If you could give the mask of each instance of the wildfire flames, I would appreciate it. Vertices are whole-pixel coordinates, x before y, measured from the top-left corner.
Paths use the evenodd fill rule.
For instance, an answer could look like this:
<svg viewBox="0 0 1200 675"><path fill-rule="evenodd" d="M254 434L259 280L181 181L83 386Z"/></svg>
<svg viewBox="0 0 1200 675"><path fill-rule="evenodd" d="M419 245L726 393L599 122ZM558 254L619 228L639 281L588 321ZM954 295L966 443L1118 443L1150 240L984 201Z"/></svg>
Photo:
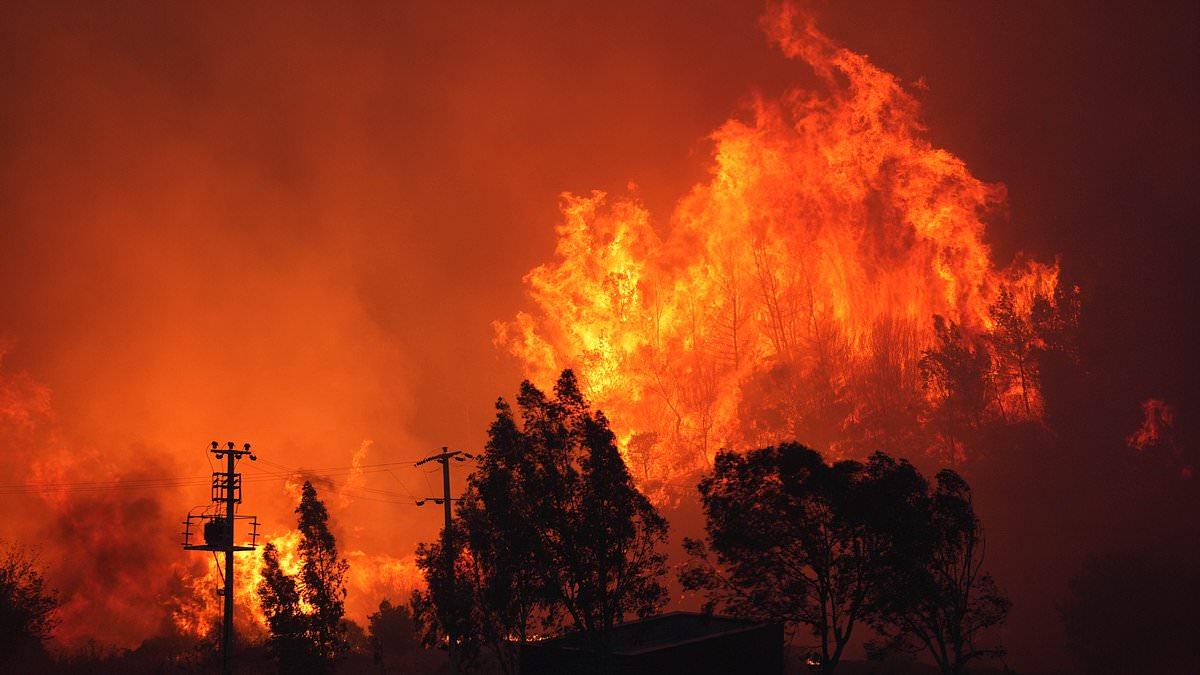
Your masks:
<svg viewBox="0 0 1200 675"><path fill-rule="evenodd" d="M346 585L346 616L364 625L367 616L377 610L381 599L406 600L411 591L423 582L412 556L401 558L350 549L345 555L350 564ZM279 554L280 567L284 573L296 577L300 576L302 560L298 552L302 533L293 529L259 541L259 549L238 556L235 567L235 613L240 635L251 639L265 635L267 623L258 596L258 589L263 579L261 548L264 543L273 544ZM176 629L182 634L197 637L211 636L219 629L222 613L221 590L224 584L220 559L215 557L202 574L186 574L183 583L189 589L171 610L171 618ZM361 465L371 444L367 440L353 456L353 465L357 470L343 483L346 487L362 480ZM303 476L286 481L285 488L298 503ZM342 510L353 501L343 491L332 506ZM302 609L310 610L302 600Z"/></svg>
<svg viewBox="0 0 1200 675"><path fill-rule="evenodd" d="M764 29L786 56L808 63L821 83L817 91L795 89L779 100L755 98L747 120L731 119L715 131L712 175L680 200L663 235L635 196L564 194L556 261L533 269L526 278L535 309L496 325L496 342L518 357L533 380L545 384L563 367L576 368L590 396L612 419L627 457L645 482L662 484L705 465L719 448L740 448L799 437L843 455L874 439L855 434L870 415L909 414L905 396L921 397L917 363L934 338L934 315L954 321L974 340L994 328L990 309L1005 288L1017 315L1028 322L1034 297L1053 297L1059 266L1018 259L1006 267L994 266L985 237L986 224L1005 204L1005 187L978 180L958 158L925 140L917 102L893 76L819 32L810 16L783 4L764 17ZM997 395L1010 416L1037 416L1039 396L1034 383L1020 381Z"/></svg>
<svg viewBox="0 0 1200 675"><path fill-rule="evenodd" d="M402 559L355 550L347 553L350 569L347 581L347 617L363 625L367 616L377 610L380 599L406 600L409 593L421 583L420 574L411 558ZM203 575L190 576L185 582L187 589L171 612L172 621L180 633L196 637L210 636L219 631L223 601L219 593L223 585L220 568L214 559ZM266 621L256 592L262 580L262 558L259 552L239 555L235 569L235 616L239 635L251 639L265 635ZM301 562L298 553L300 533L294 529L267 540L279 550L281 569L292 576L300 574Z"/></svg>
<svg viewBox="0 0 1200 675"><path fill-rule="evenodd" d="M345 618L363 625L384 598L404 602L423 582L413 552L417 541L433 541L442 518L412 505L442 489L412 469L422 447L480 447L487 424L477 411L512 384L511 358L543 390L573 368L593 406L607 416L635 480L658 506L696 499L696 475L710 468L716 453L797 440L837 459L879 451L956 467L976 447L949 430L954 386L930 376L930 355L958 339L956 354L980 374L971 395L982 436L1018 422L1052 478L1092 450L1103 432L1131 462L1169 466L1192 491L1199 464L1189 444L1187 395L1157 386L1138 349L1135 375L1055 377L1061 354L1094 365L1097 341L1155 345L1175 324L1139 335L1147 322L1126 307L1147 294L1110 292L1097 323L1129 323L1099 340L1089 331L1087 351L1063 336L1075 325L1080 298L1056 259L997 255L992 232L1008 216L1006 186L979 179L961 158L932 144L915 89L817 29L806 9L772 1L761 21L766 37L787 59L801 65L803 83L778 96L753 94L738 113L713 129L707 175L662 214L652 213L636 188L562 194L554 256L524 276L525 311L490 310L517 302L516 272L493 263L527 243L524 231L476 215L512 204L511 221L536 213L545 178L611 137L575 129L624 129L623 116L663 107L639 92L628 112L590 105L616 88L651 83L726 15L710 16L649 46L579 60L594 78L569 65L542 72L542 50L560 44L524 36L559 33L557 5L492 35L494 21L431 5L427 17L360 10L326 31L324 12L299 13L292 24L265 14L230 23L222 12L186 8L151 21L113 21L103 11L57 9L13 25L12 99L20 103L0 129L12 157L12 271L0 330L0 496L9 499L0 542L29 546L60 602L53 641L68 651L94 643L133 650L153 635L211 640L220 632L223 587L234 586L238 639L253 641L266 635L258 594L268 542L279 550L283 572L297 575L301 564L295 511L300 484L311 479L328 510L340 554L349 561ZM1097 469L1080 477L1076 507L1089 514L1044 507L1069 492L1009 489L1026 473L989 476L982 461L979 482L1005 498L989 502L1008 579L1062 555L1065 527L1143 511L1091 509L1111 499ZM253 488L244 511L262 522L257 549L236 555L235 579L222 579L223 560L179 547L179 521L212 488L202 445L210 433L242 434L265 450L256 462L237 465ZM1070 260L1109 262L1103 242L1143 242L1114 207L1106 237L1076 250L1060 243L1082 230L1047 229L1049 250L1071 250ZM1084 203L1099 179L1084 175L1067 190L1047 180L1047 198ZM641 177L624 148L596 160L599 174ZM647 116L644 132L696 136L695 129L669 115ZM1047 584L1023 588L1030 616L1054 617ZM731 58L725 79L709 78L717 96L750 68ZM500 174L533 155L555 160L509 180ZM1131 269L1173 272L1156 254L1129 258ZM671 512L673 537L698 523L699 511ZM1085 157L1124 158L1127 145L1102 143ZM1092 435L1058 439L1062 416ZM1136 214L1170 233L1176 214ZM1050 623L1022 625L1039 650ZM1078 208L1045 221L1091 225ZM1170 181L1121 191L1167 196ZM261 29L263 40L237 39L248 25ZM473 183L447 179L470 165ZM1069 531L1076 554L1092 543ZM250 544L245 520L238 520L238 543ZM1007 174L1012 180L1040 180L1041 174Z"/></svg>
<svg viewBox="0 0 1200 675"><path fill-rule="evenodd" d="M1180 439L1179 441L1175 408L1161 399L1150 398L1141 403L1143 420L1140 426L1126 438L1126 446L1141 452L1162 453L1167 461L1172 462L1178 466L1181 477L1189 479L1195 475L1195 466L1186 459Z"/></svg>
<svg viewBox="0 0 1200 675"><path fill-rule="evenodd" d="M179 512L161 501L162 489L177 489L189 499L208 481L204 478L162 478L179 472L163 458L139 458L136 469L111 462L110 454L91 447L73 445L60 436L50 390L27 373L5 367L8 345L0 342L0 433L9 445L30 449L27 481L0 486L0 493L11 495L35 494L41 518L22 521L30 539L46 542L38 548L62 601L56 638L69 646L91 639L133 645L150 635L175 633L198 638L211 637L219 628L222 609L220 560L181 551L178 546ZM403 601L421 581L412 556L398 557L357 548L358 541L371 542L359 532L346 532L338 539L351 566L346 582L346 617L362 624L384 598ZM299 573L298 530L274 529L275 534L258 540L259 549L237 555L234 580L238 634L249 640L263 635L266 625L256 592L262 577L261 546L268 541L277 547L284 572ZM367 440L351 455L351 467L336 485L326 476L297 473L282 485L294 504L299 500L299 485L309 478L320 487L335 521L348 520L361 491L377 490L364 484L364 475L376 469L362 468L372 444ZM249 544L249 529L239 529L239 542ZM266 485L263 476L248 474L256 486Z"/></svg>

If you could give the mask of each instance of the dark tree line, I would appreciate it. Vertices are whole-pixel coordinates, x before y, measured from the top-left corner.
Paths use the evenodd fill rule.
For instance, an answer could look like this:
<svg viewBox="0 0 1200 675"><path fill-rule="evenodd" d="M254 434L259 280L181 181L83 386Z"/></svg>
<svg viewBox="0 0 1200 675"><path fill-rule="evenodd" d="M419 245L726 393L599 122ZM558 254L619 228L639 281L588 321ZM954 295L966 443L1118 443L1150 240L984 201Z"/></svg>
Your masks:
<svg viewBox="0 0 1200 675"><path fill-rule="evenodd" d="M941 471L931 483L910 463L878 452L865 461L826 462L818 452L798 444L782 444L745 453L722 452L698 486L707 524L705 541L684 540L689 559L679 574L684 588L704 595L710 610L781 622L814 635L821 672L833 673L852 637L871 630L873 653L926 651L945 673L962 673L971 662L1004 653L988 640L987 629L1003 622L1010 604L983 568L985 541L968 484L954 471ZM524 382L515 409L501 398L478 469L471 475L452 530L418 549L418 563L429 585L413 596L413 610L428 645L441 645L452 635L460 655L509 673L518 671L521 645L537 636L578 631L603 659L612 627L626 618L651 614L664 605L666 522L635 487L602 413L591 411L570 371L565 371L551 396Z"/></svg>
<svg viewBox="0 0 1200 675"><path fill-rule="evenodd" d="M418 548L418 564L425 573L429 588L413 595L414 613L424 627L427 644L438 644L449 633L455 636L457 650L472 659L484 649L503 672L516 672L521 645L532 637L566 630L579 631L599 653L607 652L610 629L630 616L647 616L665 604L665 556L658 548L666 541L667 523L634 484L604 415L589 408L571 371L564 371L550 397L526 381L520 389L516 411L501 398L478 470L473 473L458 509L457 526L438 541ZM452 548L455 567L452 579L444 557L447 545Z"/></svg>
<svg viewBox="0 0 1200 675"><path fill-rule="evenodd" d="M1080 358L1078 339L1080 301L1078 287L1065 288L1060 282L1050 294L1036 293L1020 302L1011 287L1003 286L997 299L989 308L990 329L974 338L954 322L941 316L934 316L935 343L923 352L919 365L922 387L927 398L920 416L933 436L932 444L943 448L947 462L954 467L968 448L977 450L990 426L1045 417L1047 401L1045 389L1047 375L1059 375L1066 369L1076 369Z"/></svg>
<svg viewBox="0 0 1200 675"><path fill-rule="evenodd" d="M982 528L972 506L969 486L954 471L941 471L931 486L911 464L878 452L864 462L840 461L828 465L818 452L797 444L783 444L742 454L720 453L713 471L698 486L707 521L705 541L685 540L690 559L680 576L685 588L705 594L709 607L738 615L778 621L809 631L819 642L813 659L824 673L834 672L850 639L859 631L869 628L880 638L871 645L875 653L925 650L945 673L961 673L975 659L1002 654L1000 647L981 644L985 629L1003 622L1010 604L983 569L984 542Z"/></svg>

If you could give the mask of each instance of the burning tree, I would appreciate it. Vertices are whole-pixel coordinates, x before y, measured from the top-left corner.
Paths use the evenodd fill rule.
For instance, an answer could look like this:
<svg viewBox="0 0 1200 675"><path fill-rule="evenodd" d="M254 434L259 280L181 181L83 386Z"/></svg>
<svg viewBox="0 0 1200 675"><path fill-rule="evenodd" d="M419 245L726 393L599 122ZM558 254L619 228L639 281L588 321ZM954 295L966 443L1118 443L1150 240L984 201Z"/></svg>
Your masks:
<svg viewBox="0 0 1200 675"><path fill-rule="evenodd" d="M711 178L683 196L660 231L638 199L598 193L564 196L555 259L532 270L526 278L533 309L496 325L496 342L520 359L532 381L548 384L563 367L576 369L587 395L613 417L620 448L636 464L641 485L661 498L670 482L709 469L717 449L747 450L800 437L841 457L866 454L884 442L961 455L964 435L985 390L988 414L1014 423L1041 416L1039 360L1051 327L1070 323L1069 297L1059 291L1059 267L1018 258L1007 266L995 264L985 240L986 225L1004 205L1005 189L976 178L961 160L926 140L917 102L895 77L818 31L811 17L788 4L773 4L762 24L785 55L809 64L819 86L790 92L779 100L756 99L743 119L731 119L715 131ZM947 339L961 344L963 363L928 361L936 386L922 387L922 357L948 347ZM944 367L983 370L959 388Z"/></svg>
<svg viewBox="0 0 1200 675"><path fill-rule="evenodd" d="M974 434L983 424L991 395L989 375L991 371L991 359L988 350L971 344L958 325L940 316L934 316L936 344L925 351L919 363L924 385L930 402L930 416L935 432L945 444L947 462L953 466L965 453L965 447L973 440Z"/></svg>
<svg viewBox="0 0 1200 675"><path fill-rule="evenodd" d="M665 557L657 548L666 541L667 522L635 486L603 413L591 410L571 370L562 372L550 397L528 382L523 383L517 401L520 419L506 401L500 399L485 451L458 508L458 525L435 546L423 545L417 554L430 587L415 596L414 608L433 642L449 627L466 643L489 646L508 673L516 665L515 655L506 649L508 642L522 643L533 636L566 628L582 631L599 649L605 650L610 629L629 615L646 616L665 603ZM454 546L455 579L448 578L441 547Z"/></svg>
<svg viewBox="0 0 1200 675"><path fill-rule="evenodd" d="M282 568L278 550L272 543L264 547L262 581L257 589L270 632L268 645L282 672L325 671L348 649L343 620L346 576L349 566L345 559L339 558L335 539L328 527L328 513L310 481L303 484L301 500L298 507L300 539L298 550L300 561L299 575L288 574Z"/></svg>
<svg viewBox="0 0 1200 675"><path fill-rule="evenodd" d="M269 633L267 644L269 653L276 661L281 672L291 672L300 670L304 664L314 661L316 656L311 642L308 638L308 621L302 607L296 579L281 570L278 549L269 543L264 547L262 579L259 591L263 611L267 618Z"/></svg>

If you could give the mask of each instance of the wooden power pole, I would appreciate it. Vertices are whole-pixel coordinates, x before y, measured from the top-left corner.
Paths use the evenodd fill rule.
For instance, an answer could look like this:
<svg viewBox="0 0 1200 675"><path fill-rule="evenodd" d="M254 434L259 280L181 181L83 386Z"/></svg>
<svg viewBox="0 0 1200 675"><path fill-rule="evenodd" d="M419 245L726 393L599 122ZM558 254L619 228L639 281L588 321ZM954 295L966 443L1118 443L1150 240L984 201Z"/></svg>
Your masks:
<svg viewBox="0 0 1200 675"><path fill-rule="evenodd" d="M443 487L443 494L441 498L433 497L417 500L416 505L421 506L431 500L438 504L444 505L444 534L442 544L444 562L449 586L449 596L454 597L455 572L454 568L455 558L451 542L452 509L450 504L458 499L451 499L450 478L450 460L459 461L474 459L473 455L460 450L450 451L444 446L439 453L416 462L414 467L430 462L437 462L442 465ZM451 625L445 626L447 637L447 645L450 675L457 675L457 667L455 649L455 637Z"/></svg>
<svg viewBox="0 0 1200 675"><path fill-rule="evenodd" d="M236 515L236 506L242 502L242 484L241 475L235 471L236 462L246 455L252 461L258 459L251 452L249 442L239 451L231 440L223 450L213 440L210 451L218 460L226 459L226 471L212 473L212 504L201 514L188 514L185 525L183 546L185 550L194 550L222 552L224 556L223 589L223 620L221 642L222 672L228 674L233 672L232 655L234 636L233 614L234 610L234 553L253 550L256 546L258 522L256 517ZM235 522L239 519L249 519L252 528L250 545L235 545ZM192 544L190 540L192 522L203 523L204 544Z"/></svg>

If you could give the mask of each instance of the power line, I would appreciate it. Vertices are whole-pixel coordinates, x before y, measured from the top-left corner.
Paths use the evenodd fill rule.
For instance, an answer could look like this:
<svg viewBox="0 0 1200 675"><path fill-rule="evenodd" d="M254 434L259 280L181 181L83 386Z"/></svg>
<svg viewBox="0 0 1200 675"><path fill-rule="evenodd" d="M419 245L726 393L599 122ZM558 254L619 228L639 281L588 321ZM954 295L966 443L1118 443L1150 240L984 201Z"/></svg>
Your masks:
<svg viewBox="0 0 1200 675"><path fill-rule="evenodd" d="M226 468L224 472L213 472L211 479L212 501L212 513L205 513L197 516L189 512L184 522L183 545L184 550L212 551L215 560L217 551L224 552L224 570L222 575L223 619L221 650L222 662L222 672L228 675L233 672L232 652L234 641L234 554L238 552L251 551L256 548L258 522L256 517L236 515L236 508L242 501L243 480L241 474L235 471L236 462L245 457L255 462L258 458L253 454L249 443L244 444L242 450L236 450L233 441L228 442L226 448L219 448L218 441L212 441L210 452L219 460L226 459ZM250 519L252 528L251 542L248 546L235 544L235 524L238 519ZM203 524L204 544L194 544L190 542L191 526L195 521Z"/></svg>
<svg viewBox="0 0 1200 675"><path fill-rule="evenodd" d="M91 492L113 490L150 489L200 486L208 483L209 479L197 476L176 476L139 479L119 479L100 481L47 481L0 484L0 495L67 492ZM311 476L329 478L358 473L369 474L389 472L390 467L411 466L414 462L389 462L368 465L333 467L314 469L295 469L276 465L283 468L272 472L256 471L254 477L246 479L259 482L289 478L295 476Z"/></svg>
<svg viewBox="0 0 1200 675"><path fill-rule="evenodd" d="M331 478L331 474L316 474L320 477L329 479L330 483L339 494L354 498L387 503L404 504L416 498L407 487L399 479L407 494L407 501L405 496L388 490L363 486L356 489L392 498L386 499L359 494L347 489L344 485L339 488ZM356 475L386 473L396 478L390 467L396 465L414 465L414 462L397 462L395 463L381 463L352 467L347 471L341 471L340 474L347 474L351 477ZM293 469L284 465L273 462L266 463L289 471L286 477L315 475L310 471Z"/></svg>
<svg viewBox="0 0 1200 675"><path fill-rule="evenodd" d="M444 525L442 546L450 597L454 595L455 575L455 557L451 546L452 534L452 502L457 500L451 499L450 470L451 460L460 462L476 458L469 453L459 450L451 451L446 447L442 447L441 452L418 461L413 465L417 467L430 462L440 463L443 482L443 498L429 498L444 506ZM456 675L458 668L455 642L456 637L452 628L446 627L447 647L450 675ZM429 499L416 500L416 506L423 506Z"/></svg>

